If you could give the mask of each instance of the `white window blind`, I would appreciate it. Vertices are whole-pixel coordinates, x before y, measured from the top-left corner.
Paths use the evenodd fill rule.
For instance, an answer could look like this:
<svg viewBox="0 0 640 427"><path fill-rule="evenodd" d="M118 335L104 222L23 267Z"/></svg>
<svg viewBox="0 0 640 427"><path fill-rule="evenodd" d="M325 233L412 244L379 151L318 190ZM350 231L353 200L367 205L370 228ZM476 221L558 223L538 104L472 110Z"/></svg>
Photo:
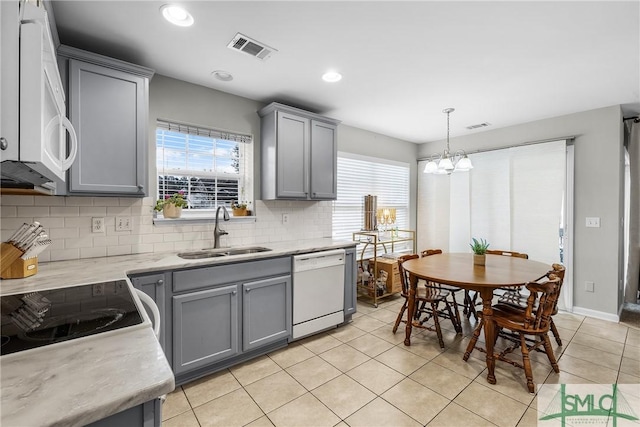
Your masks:
<svg viewBox="0 0 640 427"><path fill-rule="evenodd" d="M333 238L352 240L352 233L362 229L364 222L363 201L365 195L377 195L377 208L396 208L396 228L401 229L407 229L409 222L409 165L405 163L395 162L377 158L360 156L339 152L337 164L337 199L334 203L332 220Z"/></svg>
<svg viewBox="0 0 640 427"><path fill-rule="evenodd" d="M232 201L245 201L253 195L251 174L252 166L252 136L165 121L158 121L156 132L156 162L158 178L158 197L161 199L181 191L185 193L188 203L187 210L201 210L214 209L221 205L229 207Z"/></svg>
<svg viewBox="0 0 640 427"><path fill-rule="evenodd" d="M561 261L560 237L565 193L566 140L557 141L484 152L469 155L475 168L468 173L453 174L449 177L420 173L418 192L418 249L437 248L452 252L470 252L469 243L472 237L488 239L491 249L512 250L527 253L532 259L550 263ZM418 166L421 171L425 162L421 161Z"/></svg>

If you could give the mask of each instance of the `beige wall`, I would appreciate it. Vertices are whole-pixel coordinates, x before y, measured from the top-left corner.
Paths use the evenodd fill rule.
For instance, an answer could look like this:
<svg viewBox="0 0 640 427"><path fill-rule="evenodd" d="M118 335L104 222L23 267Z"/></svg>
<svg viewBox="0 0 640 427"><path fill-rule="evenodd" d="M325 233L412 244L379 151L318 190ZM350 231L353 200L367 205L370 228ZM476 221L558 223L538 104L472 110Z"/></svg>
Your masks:
<svg viewBox="0 0 640 427"><path fill-rule="evenodd" d="M450 139L451 148L469 151L503 147L532 141L575 136L574 209L574 307L616 315L622 302L620 283L622 276L620 269L619 252L622 242L620 220L623 214L622 207L624 159L622 144L622 114L619 105L605 108L557 117ZM444 140L420 145L418 157L425 157L433 152L442 151ZM585 217L601 217L601 228L585 228ZM595 293L585 292L585 281L594 281Z"/></svg>

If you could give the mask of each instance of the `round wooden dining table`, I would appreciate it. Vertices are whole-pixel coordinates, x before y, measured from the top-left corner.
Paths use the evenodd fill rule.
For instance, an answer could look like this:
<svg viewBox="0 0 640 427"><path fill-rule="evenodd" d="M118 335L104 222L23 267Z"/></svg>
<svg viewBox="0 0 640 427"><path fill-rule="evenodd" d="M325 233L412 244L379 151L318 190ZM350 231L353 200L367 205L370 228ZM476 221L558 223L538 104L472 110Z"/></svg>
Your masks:
<svg viewBox="0 0 640 427"><path fill-rule="evenodd" d="M495 339L495 330L492 320L493 313L492 306L493 293L495 289L505 287L518 287L542 277L552 268L550 264L526 259L507 256L486 254L485 266L474 265L472 253L443 253L405 261L402 267L409 272L410 280L410 285L407 309L406 333L404 344L409 346L415 307L415 296L418 279L456 286L464 289L477 291L481 295L483 308L485 342L486 346L487 381L492 384L497 383L494 372L495 364L493 353L493 347Z"/></svg>

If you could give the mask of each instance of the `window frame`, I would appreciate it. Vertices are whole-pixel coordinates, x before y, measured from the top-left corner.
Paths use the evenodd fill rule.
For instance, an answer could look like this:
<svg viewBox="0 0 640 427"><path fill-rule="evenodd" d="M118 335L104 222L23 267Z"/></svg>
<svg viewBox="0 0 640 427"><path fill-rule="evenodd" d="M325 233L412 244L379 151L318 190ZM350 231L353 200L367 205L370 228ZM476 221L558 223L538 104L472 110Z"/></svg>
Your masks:
<svg viewBox="0 0 640 427"><path fill-rule="evenodd" d="M228 131L205 126L177 122L172 120L157 119L156 123L155 136L155 174L156 178L155 187L156 200L159 200L163 193L161 177L174 177L187 179L186 185L190 186L194 178L201 180L234 180L236 175L220 170L202 171L186 168L190 151L187 147L189 135L193 136L197 143L198 136L212 140L212 145L210 149L212 162L215 166L215 150L219 147L217 140L235 142L240 149L239 156L237 160L240 171L237 176L238 185L236 197L228 200L219 199L220 189L216 188L214 196L215 203L213 207L198 208L191 206L182 210L181 218L166 220L173 222L177 221L194 220L200 221L214 219L217 208L223 206L231 213L231 204L234 200L247 202L253 214L254 195L253 186L254 179L253 156L255 147L253 135L232 131ZM167 147L160 145L160 132L174 132L184 135L185 145L182 150L173 151L182 154L185 158L185 169L164 169L165 161L160 159L161 154ZM165 220L160 212L154 211L154 222ZM254 215L236 218L255 219ZM198 152L200 154L206 153L206 149Z"/></svg>

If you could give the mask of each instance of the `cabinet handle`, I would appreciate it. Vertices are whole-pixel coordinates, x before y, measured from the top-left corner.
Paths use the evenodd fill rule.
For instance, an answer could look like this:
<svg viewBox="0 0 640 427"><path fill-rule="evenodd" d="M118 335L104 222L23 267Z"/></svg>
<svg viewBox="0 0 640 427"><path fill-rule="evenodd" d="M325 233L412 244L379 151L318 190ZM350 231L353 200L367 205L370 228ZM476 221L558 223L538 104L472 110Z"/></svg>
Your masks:
<svg viewBox="0 0 640 427"><path fill-rule="evenodd" d="M251 288L246 288L245 292L248 293L251 291Z"/></svg>
<svg viewBox="0 0 640 427"><path fill-rule="evenodd" d="M232 295L236 295L237 293L236 289L235 291L234 289L231 293Z"/></svg>
<svg viewBox="0 0 640 427"><path fill-rule="evenodd" d="M157 285L160 286L164 284L164 280L163 279L160 279L157 281Z"/></svg>
<svg viewBox="0 0 640 427"><path fill-rule="evenodd" d="M141 191L145 188L144 187L143 185L137 185L138 190Z"/></svg>
<svg viewBox="0 0 640 427"><path fill-rule="evenodd" d="M5 150L8 148L8 142L6 138L4 137L0 137L0 149L4 151Z"/></svg>

